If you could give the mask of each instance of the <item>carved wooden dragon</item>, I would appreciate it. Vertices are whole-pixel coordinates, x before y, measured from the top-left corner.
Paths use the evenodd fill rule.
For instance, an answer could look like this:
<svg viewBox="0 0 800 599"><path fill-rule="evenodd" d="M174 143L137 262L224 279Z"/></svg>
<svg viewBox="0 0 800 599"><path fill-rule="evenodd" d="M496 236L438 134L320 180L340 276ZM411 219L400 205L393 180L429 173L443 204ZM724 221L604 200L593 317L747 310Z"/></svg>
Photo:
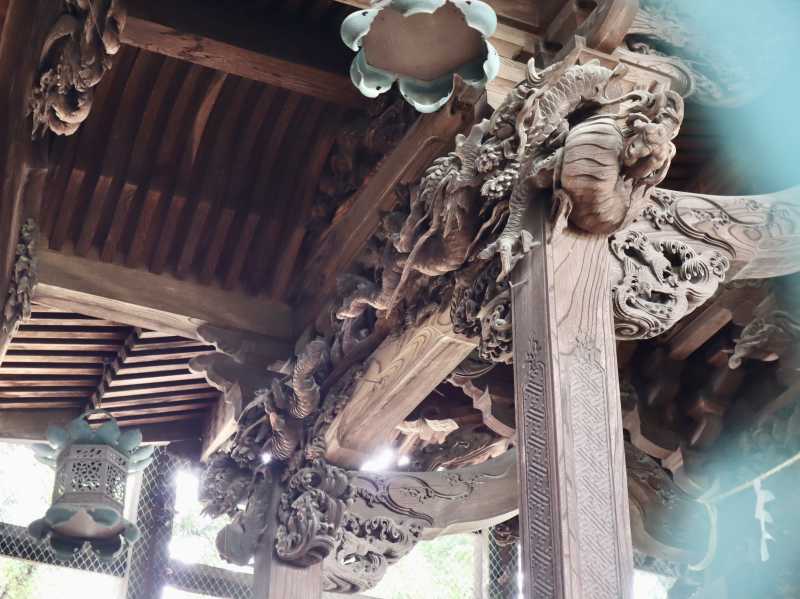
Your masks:
<svg viewBox="0 0 800 599"><path fill-rule="evenodd" d="M414 290L408 287L414 274L435 277L458 270L475 255L477 246L504 229L478 256L486 260L499 253L501 261L500 279L505 278L530 245L521 223L529 201L554 201L561 225L569 220L575 227L595 233L612 233L637 216L651 189L664 178L676 149L672 143L683 117L683 101L677 93L636 91L609 98L617 80L624 72L624 66L611 70L594 61L581 65L556 64L538 73L530 61L527 75L489 119L474 126L468 136L458 136L455 151L434 161L410 196L409 211L401 228L387 233L387 249L383 256L381 289L368 285L350 295L338 311L339 318L354 318L368 306L391 312L403 297Z"/></svg>

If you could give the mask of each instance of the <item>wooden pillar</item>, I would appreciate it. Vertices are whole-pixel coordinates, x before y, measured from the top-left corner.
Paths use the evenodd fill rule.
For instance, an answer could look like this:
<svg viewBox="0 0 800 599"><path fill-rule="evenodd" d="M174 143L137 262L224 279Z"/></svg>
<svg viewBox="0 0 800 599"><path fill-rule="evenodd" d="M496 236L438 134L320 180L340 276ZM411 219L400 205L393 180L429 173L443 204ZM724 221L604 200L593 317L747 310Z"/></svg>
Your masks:
<svg viewBox="0 0 800 599"><path fill-rule="evenodd" d="M272 485L270 491L272 495L267 514L268 527L262 537L260 546L255 556L255 563L253 587L253 599L322 599L322 562L303 568L293 566L277 558L275 551L275 537L278 525L277 509L283 489L282 485Z"/></svg>
<svg viewBox="0 0 800 599"><path fill-rule="evenodd" d="M616 599L632 597L632 561L623 437L615 347L615 334L610 303L609 256L606 237L580 234L569 228L550 240L549 203L535 200L528 209L528 228L536 244L512 273L513 333L519 464L521 535L523 550L524 597L538 599Z"/></svg>

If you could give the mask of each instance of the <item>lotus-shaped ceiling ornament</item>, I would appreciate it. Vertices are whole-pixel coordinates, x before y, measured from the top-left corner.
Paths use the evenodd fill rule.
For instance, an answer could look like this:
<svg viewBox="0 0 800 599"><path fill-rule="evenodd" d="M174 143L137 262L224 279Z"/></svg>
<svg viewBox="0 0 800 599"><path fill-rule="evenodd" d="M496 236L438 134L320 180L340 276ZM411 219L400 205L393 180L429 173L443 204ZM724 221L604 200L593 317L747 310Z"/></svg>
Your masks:
<svg viewBox="0 0 800 599"><path fill-rule="evenodd" d="M352 81L364 96L372 98L388 91L396 81L403 97L421 113L434 112L446 103L453 92L455 74L471 85L484 86L496 76L499 70L499 58L496 50L487 40L495 31L497 19L492 7L479 0L384 0L373 4L372 8L352 13L342 22L341 33L344 43L357 53L350 70Z"/></svg>
<svg viewBox="0 0 800 599"><path fill-rule="evenodd" d="M135 542L139 536L138 527L123 517L126 482L129 474L143 470L152 460L154 446L142 446L142 434L137 428L121 431L113 417L96 429L91 428L86 419L88 415L105 411L93 409L69 423L66 428L51 426L47 432L48 443L35 444L33 448L36 459L54 469L56 473L52 504L43 518L30 523L28 531L37 540L48 541L57 559L70 560L88 545L100 560L111 560L120 554L126 544Z"/></svg>

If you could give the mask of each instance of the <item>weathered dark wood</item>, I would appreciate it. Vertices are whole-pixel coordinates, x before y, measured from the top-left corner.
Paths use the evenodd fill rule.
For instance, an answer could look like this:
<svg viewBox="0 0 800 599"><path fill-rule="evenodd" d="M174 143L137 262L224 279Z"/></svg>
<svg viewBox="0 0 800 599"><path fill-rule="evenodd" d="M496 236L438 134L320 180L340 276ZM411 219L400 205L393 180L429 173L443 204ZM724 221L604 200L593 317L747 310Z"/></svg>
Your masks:
<svg viewBox="0 0 800 599"><path fill-rule="evenodd" d="M164 271L173 248L173 244L180 227L180 219L189 200L189 196L194 180L195 164L199 156L199 150L206 140L210 118L222 91L227 77L226 73L213 71L209 82L200 96L200 101L191 117L192 134L188 140L182 136L179 140L181 144L181 156L173 191L168 204L162 215L163 223L158 237L152 240L154 247L150 264L150 271L160 274ZM164 168L172 170L175 165L169 165ZM163 177L168 178L165 169Z"/></svg>
<svg viewBox="0 0 800 599"><path fill-rule="evenodd" d="M732 313L730 309L715 303L711 304L702 308L700 312L689 325L685 326L674 336L669 340L670 352L670 358L677 360L684 360L724 327L731 321Z"/></svg>
<svg viewBox="0 0 800 599"><path fill-rule="evenodd" d="M39 255L40 282L35 292L35 302L72 312L76 312L184 337L201 339L198 330L204 323L230 329L246 330L261 335L265 344L271 344L275 352L275 360L288 354L288 341L292 336L292 320L289 308L284 304L212 287L207 287L169 277L63 254L49 250L42 250ZM154 344L147 344L148 349L168 349Z"/></svg>
<svg viewBox="0 0 800 599"><path fill-rule="evenodd" d="M578 234L569 229L549 241L551 231L546 202L530 202L529 230L536 245L513 273L514 362L520 463L520 510L523 547L523 568L526 596L538 599L567 598L619 599L632 596L632 563L622 426L613 321L610 305L609 261L606 236Z"/></svg>
<svg viewBox="0 0 800 599"><path fill-rule="evenodd" d="M349 106L363 106L367 101L355 88L347 75L348 52L335 33L282 23L279 27L265 20L262 13L249 14L233 6L223 9L208 2L194 0L165 3L148 0L131 0L126 3L128 14L127 23L120 37L123 43L150 51L170 56L231 74L262 82L306 95Z"/></svg>
<svg viewBox="0 0 800 599"><path fill-rule="evenodd" d="M60 6L56 3L39 0L31 2L14 0L8 4L0 38L0 79L3 83L3 90L0 94L0 240L0 301L5 306L15 260L21 226L25 218L38 216L47 167L47 151L45 142L32 142L33 123L28 114L28 105L35 75L38 69L41 50L49 28L56 19ZM0 316L2 331L0 335L0 360L6 350L10 336L18 323L18 313Z"/></svg>
<svg viewBox="0 0 800 599"><path fill-rule="evenodd" d="M322 599L322 562L306 568L299 568L291 566L281 561L276 557L274 548L275 536L278 524L277 510L283 488L276 483L271 489L270 507L266 511L269 524L262 537L261 544L255 558L253 589L253 599L272 599L278 597L282 599Z"/></svg>
<svg viewBox="0 0 800 599"><path fill-rule="evenodd" d="M42 442L46 440L46 430L50 424L64 426L83 412L79 405L73 407L50 409L17 409L0 411L0 439L30 442ZM189 420L158 423L145 423L140 426L145 442L158 444L198 438L199 430L197 423Z"/></svg>
<svg viewBox="0 0 800 599"><path fill-rule="evenodd" d="M466 130L483 110L485 97L469 87L456 92L450 102L436 113L421 116L392 151L381 162L375 171L355 195L348 210L329 227L312 251L305 270L299 277L303 304L299 310L298 324L303 325L315 318L321 307L331 298L336 286L336 277L347 269L377 228L383 215L396 203L395 188L398 184L415 182L434 157L440 155L452 145L455 134Z"/></svg>
<svg viewBox="0 0 800 599"><path fill-rule="evenodd" d="M396 426L402 422L477 345L478 341L453 333L448 311L434 315L425 323L408 331L404 335L386 339L369 358L363 375L353 391L351 398L326 432L327 448L326 458L332 463L358 468L374 450L390 441Z"/></svg>

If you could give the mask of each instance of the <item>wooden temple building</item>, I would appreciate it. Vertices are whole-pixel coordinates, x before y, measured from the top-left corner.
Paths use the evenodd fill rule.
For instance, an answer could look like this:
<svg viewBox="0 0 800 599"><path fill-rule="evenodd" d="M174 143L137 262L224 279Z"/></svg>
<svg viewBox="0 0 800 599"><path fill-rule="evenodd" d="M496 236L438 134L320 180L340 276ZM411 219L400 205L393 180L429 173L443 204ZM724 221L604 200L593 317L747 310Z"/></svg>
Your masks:
<svg viewBox="0 0 800 599"><path fill-rule="evenodd" d="M498 19L489 40L499 72L484 88L455 75L452 94L438 110L418 113L396 89L368 99L350 81L352 53L339 37L344 18L376 9L368 0L0 0L0 392L0 439L41 442L49 424L64 424L88 409L106 410L90 418L140 428L146 442L176 448L204 467L202 498L209 514L231 519L216 542L222 557L236 564L254 563L253 599L320 599L324 593L363 594L421 540L497 527L521 547L521 595L527 599L633 599L633 566L676 577L669 599L800 599L800 469L800 286L800 181L747 171L759 146L728 148L726 136L746 131L744 120L781 88L757 85L704 48L686 5L663 0L486 0ZM395 458L378 473L361 467L381 451ZM386 46L365 44L367 53L407 46L395 31ZM402 68L426 69L425 50ZM460 37L439 30L437 48ZM756 41L750 52L771 52L774 46ZM466 12L471 0L448 1Z"/></svg>

